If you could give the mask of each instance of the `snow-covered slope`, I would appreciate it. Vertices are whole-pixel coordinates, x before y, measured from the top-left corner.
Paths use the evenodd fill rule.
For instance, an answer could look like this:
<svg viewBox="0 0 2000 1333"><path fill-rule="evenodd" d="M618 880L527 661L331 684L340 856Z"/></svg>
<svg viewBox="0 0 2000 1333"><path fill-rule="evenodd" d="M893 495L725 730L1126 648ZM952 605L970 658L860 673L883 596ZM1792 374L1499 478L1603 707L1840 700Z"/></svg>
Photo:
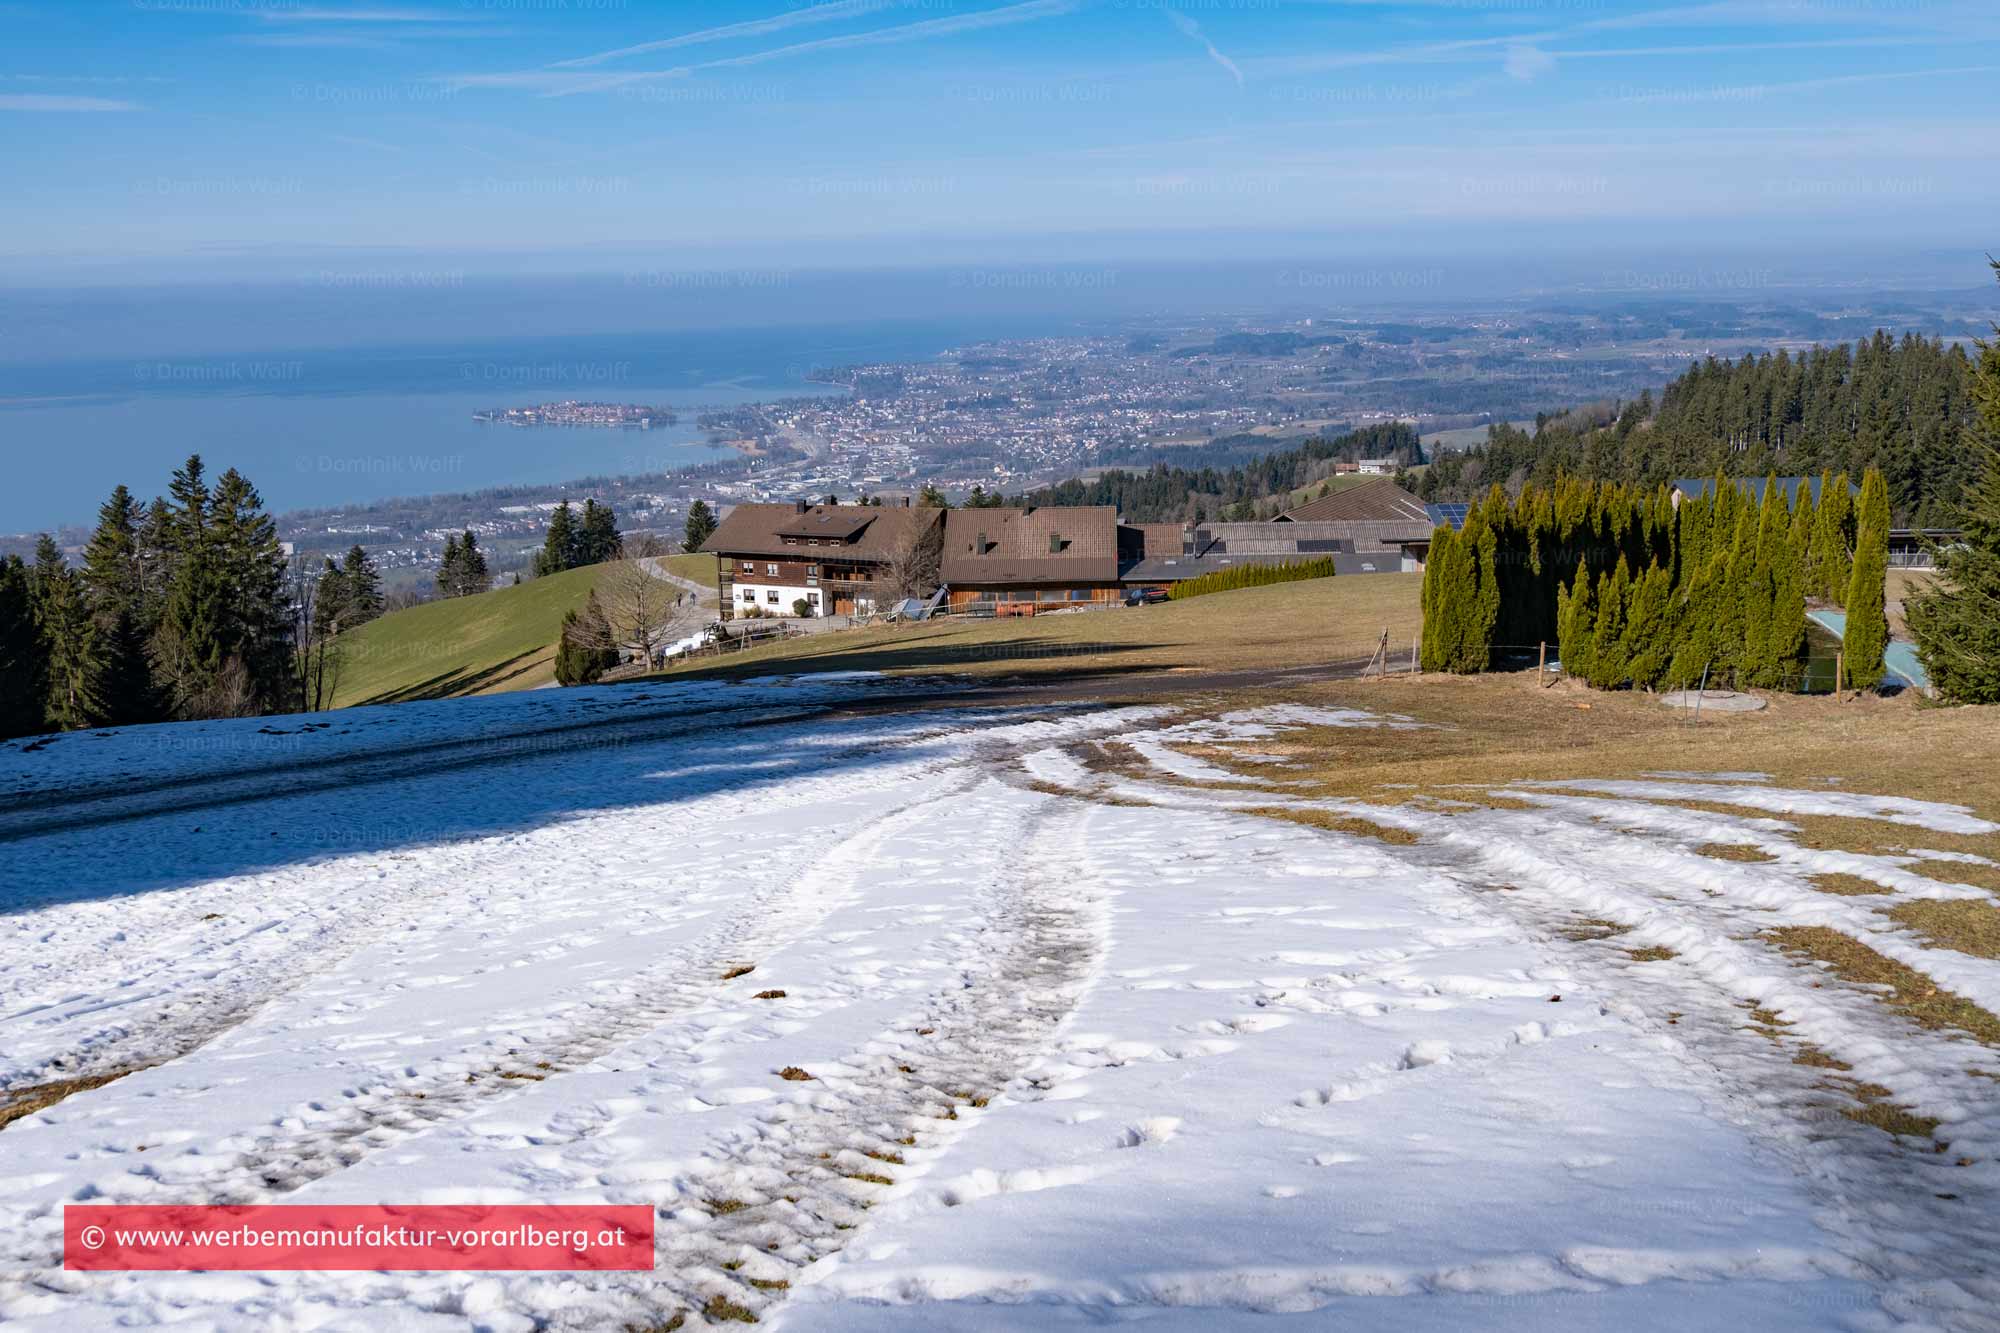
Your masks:
<svg viewBox="0 0 2000 1333"><path fill-rule="evenodd" d="M1293 725L1406 726L1405 720L1291 709L1190 720L1160 708L955 708L878 679L816 679L542 694L336 714L314 733L300 720L143 729L0 754L17 805L0 823L0 1088L123 1073L0 1130L0 1322L49 1331L185 1320L193 1328L653 1327L720 1294L785 1328L1026 1329L1121 1321L1186 1330L1332 1320L1378 1328L1980 1326L1990 1305L2000 1093L1994 1052L1965 1041L1910 1040L1873 1007L1755 942L1773 921L1835 923L2000 1008L1995 964L1929 951L1801 882L1819 868L1871 876L1905 896L1975 895L1887 858L1799 848L1782 819L1735 819L1662 805L1662 791L1788 813L1832 806L1921 831L1991 828L1970 810L1777 790L1739 775L1513 792L1526 809L1346 806L1291 797L1281 768L1247 781L1174 747L1250 740ZM61 1205L78 1202L625 1202L658 1209L659 1261L653 1274L75 1274L59 1271ZM1840 1116L1800 1117L1814 1073L1741 1025L1754 1001L1951 1131L1952 1157L1932 1162ZM1244 806L1315 805L1413 831L1407 847L1244 814ZM1551 924L1579 913L1630 928L1613 949L1571 944ZM1694 846L1733 839L1779 857L1753 865L1695 856ZM1106 772L1099 740L1155 766L1150 779ZM1632 962L1640 944L1674 949L1671 962Z"/></svg>

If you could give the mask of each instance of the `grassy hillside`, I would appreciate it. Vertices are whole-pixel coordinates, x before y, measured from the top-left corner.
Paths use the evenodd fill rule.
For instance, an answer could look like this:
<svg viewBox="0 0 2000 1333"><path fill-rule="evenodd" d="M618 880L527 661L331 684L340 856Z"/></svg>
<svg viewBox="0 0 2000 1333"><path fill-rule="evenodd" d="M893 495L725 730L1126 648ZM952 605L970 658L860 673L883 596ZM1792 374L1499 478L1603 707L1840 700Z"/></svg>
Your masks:
<svg viewBox="0 0 2000 1333"><path fill-rule="evenodd" d="M554 647L565 611L581 606L605 565L572 570L475 596L433 602L383 616L349 635L334 706L440 698L534 688L553 681ZM714 562L711 556L675 556L668 563L673 572L714 587Z"/></svg>
<svg viewBox="0 0 2000 1333"><path fill-rule="evenodd" d="M698 659L678 673L734 675L847 670L1004 675L1175 669L1260 670L1366 659L1386 627L1393 649L1405 662L1420 624L1420 574L1383 574L1320 579L1217 594L1161 605L994 621L948 622L871 627L776 643L723 658Z"/></svg>

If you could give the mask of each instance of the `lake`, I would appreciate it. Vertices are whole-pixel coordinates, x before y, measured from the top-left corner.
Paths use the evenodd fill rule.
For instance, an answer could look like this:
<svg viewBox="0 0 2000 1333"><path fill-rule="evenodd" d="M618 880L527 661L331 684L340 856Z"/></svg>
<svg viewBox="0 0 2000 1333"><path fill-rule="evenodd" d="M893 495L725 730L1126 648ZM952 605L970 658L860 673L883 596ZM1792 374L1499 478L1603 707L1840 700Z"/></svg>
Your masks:
<svg viewBox="0 0 2000 1333"><path fill-rule="evenodd" d="M233 465L252 479L273 511L504 485L659 472L727 456L706 443L694 419L706 407L842 391L806 378L816 368L864 362L926 360L956 345L1003 333L933 321L782 329L583 336L112 360L0 365L0 442L14 475L0 499L0 532L23 532L88 521L113 486L122 481L143 499L164 491L172 471L190 452L200 452L213 474ZM570 398L672 406L681 416L676 426L648 429L516 427L473 421L474 411Z"/></svg>

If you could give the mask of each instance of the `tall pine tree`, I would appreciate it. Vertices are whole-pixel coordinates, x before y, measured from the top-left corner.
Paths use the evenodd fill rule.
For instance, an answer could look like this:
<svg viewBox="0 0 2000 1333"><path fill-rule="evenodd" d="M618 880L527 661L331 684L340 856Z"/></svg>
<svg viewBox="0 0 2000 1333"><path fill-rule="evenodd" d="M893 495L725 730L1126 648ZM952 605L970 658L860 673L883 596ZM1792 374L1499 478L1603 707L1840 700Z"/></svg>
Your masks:
<svg viewBox="0 0 2000 1333"><path fill-rule="evenodd" d="M698 552L715 530L716 521L712 511L704 500L696 499L690 506L686 517L682 550L690 554Z"/></svg>
<svg viewBox="0 0 2000 1333"><path fill-rule="evenodd" d="M544 546L535 558L535 573L540 576L562 572L574 567L578 561L579 536L569 501L562 500L552 513L545 537Z"/></svg>
<svg viewBox="0 0 2000 1333"><path fill-rule="evenodd" d="M100 675L96 632L75 571L71 571L52 538L45 533L38 540L34 578L36 624L43 646L46 677L45 712L48 726L59 730L79 729L95 725L104 717L99 693Z"/></svg>
<svg viewBox="0 0 2000 1333"><path fill-rule="evenodd" d="M159 714L147 644L152 630L145 564L140 541L145 511L122 483L100 509L98 525L85 551L82 581L96 631L99 660L99 700L106 723L153 722Z"/></svg>
<svg viewBox="0 0 2000 1333"><path fill-rule="evenodd" d="M622 537L617 528L615 512L609 505L600 505L593 499L587 499L577 534L577 565L592 565L618 559L622 551Z"/></svg>
<svg viewBox="0 0 2000 1333"><path fill-rule="evenodd" d="M46 654L36 621L34 581L30 571L17 554L0 558L0 740L45 731L47 667Z"/></svg>

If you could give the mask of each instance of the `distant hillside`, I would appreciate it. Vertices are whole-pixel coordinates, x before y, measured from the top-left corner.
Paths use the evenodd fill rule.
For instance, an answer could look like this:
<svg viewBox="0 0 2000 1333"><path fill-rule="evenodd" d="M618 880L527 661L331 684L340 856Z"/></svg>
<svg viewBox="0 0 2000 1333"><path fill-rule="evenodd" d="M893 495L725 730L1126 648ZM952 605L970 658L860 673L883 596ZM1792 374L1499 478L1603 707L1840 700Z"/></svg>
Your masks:
<svg viewBox="0 0 2000 1333"><path fill-rule="evenodd" d="M554 680L554 648L565 611L582 607L605 564L570 570L469 597L440 600L387 614L344 637L344 661L335 694L335 707L495 693L534 688ZM669 563L675 573L712 585L715 577L713 556L676 556Z"/></svg>
<svg viewBox="0 0 2000 1333"><path fill-rule="evenodd" d="M1334 438L1309 440L1296 448L1272 453L1232 467L1187 468L1160 463L1145 471L1112 469L1087 482L1073 480L1026 493L1023 502L1038 505L1114 505L1131 522L1177 521L1194 517L1217 518L1226 513L1252 518L1260 506L1275 509L1280 498L1308 489L1333 476L1335 462L1386 456L1403 468L1423 462L1416 430L1401 422L1366 427Z"/></svg>

